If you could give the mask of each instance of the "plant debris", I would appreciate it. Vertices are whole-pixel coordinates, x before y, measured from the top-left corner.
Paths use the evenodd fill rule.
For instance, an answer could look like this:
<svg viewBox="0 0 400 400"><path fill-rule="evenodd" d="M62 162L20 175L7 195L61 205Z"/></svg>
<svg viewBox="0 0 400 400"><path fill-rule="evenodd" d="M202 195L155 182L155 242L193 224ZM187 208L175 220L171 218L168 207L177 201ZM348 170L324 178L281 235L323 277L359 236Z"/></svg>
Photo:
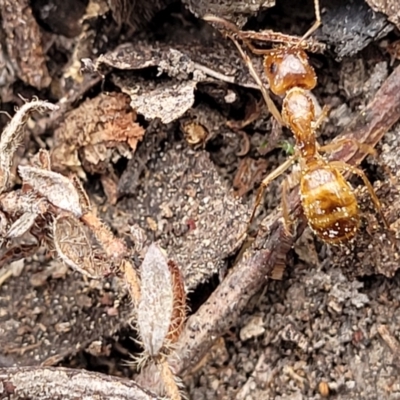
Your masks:
<svg viewBox="0 0 400 400"><path fill-rule="evenodd" d="M374 11L386 14L388 18L388 20L397 26L397 28L400 28L400 12L397 1L395 0L384 1L380 0L366 0L368 4Z"/></svg>
<svg viewBox="0 0 400 400"><path fill-rule="evenodd" d="M122 157L131 158L133 153L136 149L138 142L142 140L145 130L136 121L137 113L129 107L129 98L121 93L103 93L93 99L87 100L74 110L67 114L65 121L54 133L55 144L50 157L54 170L62 172L75 172L82 178L86 178L86 172L90 174L98 173L102 175L113 174L113 165Z"/></svg>
<svg viewBox="0 0 400 400"><path fill-rule="evenodd" d="M38 25L32 13L28 0L19 0L15 1L5 0L1 0L0 4L2 28L5 34L5 42L7 51L7 55L9 62L13 67L17 76L27 84L39 89L47 88L51 81L46 64L45 55L42 46L42 36Z"/></svg>

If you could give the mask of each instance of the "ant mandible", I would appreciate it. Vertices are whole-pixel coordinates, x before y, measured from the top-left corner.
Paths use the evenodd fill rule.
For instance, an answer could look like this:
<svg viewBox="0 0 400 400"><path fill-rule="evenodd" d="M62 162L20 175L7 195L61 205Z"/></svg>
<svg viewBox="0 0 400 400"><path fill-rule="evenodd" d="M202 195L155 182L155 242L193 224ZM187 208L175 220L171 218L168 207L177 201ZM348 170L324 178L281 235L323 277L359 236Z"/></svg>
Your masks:
<svg viewBox="0 0 400 400"><path fill-rule="evenodd" d="M363 181L367 188L375 206L388 230L390 226L383 214L381 204L368 178L361 169L342 161L329 161L319 153L337 150L346 142L350 142L366 153L376 155L375 150L369 145L350 139L343 139L320 147L316 138L316 131L327 114L327 108L317 117L310 91L316 87L317 79L314 69L310 64L305 50L314 51L323 47L308 38L321 24L319 1L314 0L316 21L303 37L299 38L270 31L256 32L241 31L233 24L218 17L206 16L207 21L222 24L226 33L235 44L248 67L250 73L260 89L269 110L276 119L291 130L295 138L295 154L289 158L262 181L256 197L256 201L249 222L250 226L266 189L271 182L283 173L298 159L300 165L299 188L302 207L310 228L323 241L330 244L338 244L353 239L359 228L361 220L356 195L341 172L348 172L358 175ZM242 40L254 54L264 54L264 70L269 82L271 91L276 95L284 97L281 114L277 109L264 86L250 59L236 39ZM289 187L288 181L284 179L282 187L282 207L286 230L290 231L290 222L287 198ZM255 39L276 42L284 42L283 46L266 50L255 48L250 41Z"/></svg>

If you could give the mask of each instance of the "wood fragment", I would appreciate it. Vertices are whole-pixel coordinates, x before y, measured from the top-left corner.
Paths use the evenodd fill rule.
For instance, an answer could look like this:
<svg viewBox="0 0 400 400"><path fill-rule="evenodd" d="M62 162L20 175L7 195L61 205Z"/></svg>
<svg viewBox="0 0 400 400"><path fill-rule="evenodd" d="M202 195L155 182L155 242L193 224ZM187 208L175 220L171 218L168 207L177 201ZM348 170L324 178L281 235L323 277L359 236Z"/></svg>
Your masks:
<svg viewBox="0 0 400 400"><path fill-rule="evenodd" d="M386 325L379 325L377 329L382 338L386 344L395 356L398 357L400 356L400 344L398 340L390 333Z"/></svg>

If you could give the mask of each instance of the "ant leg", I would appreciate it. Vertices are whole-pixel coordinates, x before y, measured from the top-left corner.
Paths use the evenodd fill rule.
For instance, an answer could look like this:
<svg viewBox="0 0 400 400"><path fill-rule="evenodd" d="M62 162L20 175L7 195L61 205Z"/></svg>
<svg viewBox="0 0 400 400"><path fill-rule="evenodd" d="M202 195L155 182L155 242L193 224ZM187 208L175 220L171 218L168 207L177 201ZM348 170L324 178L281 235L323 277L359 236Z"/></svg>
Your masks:
<svg viewBox="0 0 400 400"><path fill-rule="evenodd" d="M330 107L326 105L324 105L320 114L317 119L314 123L314 129L317 130L320 126L324 120L328 118L329 110L330 112Z"/></svg>
<svg viewBox="0 0 400 400"><path fill-rule="evenodd" d="M265 178L263 180L260 185L256 198L255 204L250 218L248 224L248 229L252 223L257 209L260 204L266 188L272 181L278 177L288 169L293 163L296 159L298 155L294 155L289 158L277 168L273 171Z"/></svg>
<svg viewBox="0 0 400 400"><path fill-rule="evenodd" d="M368 190L371 197L375 206L383 221L386 228L390 231L390 226L385 217L382 210L382 206L380 201L376 194L376 193L373 187L363 170L361 169L346 163L343 161L333 161L328 163L334 168L352 173L359 176L363 181Z"/></svg>
<svg viewBox="0 0 400 400"><path fill-rule="evenodd" d="M344 144L349 143L350 143L357 147L359 150L372 156L375 158L377 157L377 152L375 148L369 144L363 143L351 138L342 138L340 139L332 142L327 145L321 146L318 151L327 152L333 152L341 148Z"/></svg>
<svg viewBox="0 0 400 400"><path fill-rule="evenodd" d="M330 144L319 147L319 151L326 152L332 152L341 148L344 143L350 143L356 146L360 151L370 155L376 159L379 158L376 149L372 146L368 144L360 142L354 139L350 138L342 138L338 140L330 143ZM398 183L397 179L390 170L387 165L381 165L387 175L389 176L392 183L394 185Z"/></svg>
<svg viewBox="0 0 400 400"><path fill-rule="evenodd" d="M302 42L308 38L319 28L322 23L320 11L320 5L319 0L314 0L314 6L316 19L314 23L309 29L303 36L301 40L301 42Z"/></svg>
<svg viewBox="0 0 400 400"><path fill-rule="evenodd" d="M281 202L283 219L285 232L288 236L292 236L292 222L293 222L290 216L288 200L289 190L289 182L285 178L282 184L282 195Z"/></svg>
<svg viewBox="0 0 400 400"><path fill-rule="evenodd" d="M225 19L212 14L206 14L203 16L203 20L207 22L214 23L220 25L225 29L231 32L236 34L240 33L240 29L232 22Z"/></svg>
<svg viewBox="0 0 400 400"><path fill-rule="evenodd" d="M256 71L255 72L254 66L249 56L245 52L238 42L232 35L229 36L237 48L249 70L250 74L255 81L259 87L262 93L263 97L268 109L274 117L282 126L286 126L279 111L269 95L265 87Z"/></svg>
<svg viewBox="0 0 400 400"><path fill-rule="evenodd" d="M261 49L256 47L252 44L250 40L244 39L242 37L241 41L242 40L253 54L258 55L262 55L264 56L268 54L272 51L274 51L274 49Z"/></svg>
<svg viewBox="0 0 400 400"><path fill-rule="evenodd" d="M301 171L294 171L291 175L287 176L282 183L282 194L281 203L284 225L285 233L289 236L293 236L292 227L293 221L290 216L289 205L289 194L290 190L294 187L294 183L298 185L301 175Z"/></svg>

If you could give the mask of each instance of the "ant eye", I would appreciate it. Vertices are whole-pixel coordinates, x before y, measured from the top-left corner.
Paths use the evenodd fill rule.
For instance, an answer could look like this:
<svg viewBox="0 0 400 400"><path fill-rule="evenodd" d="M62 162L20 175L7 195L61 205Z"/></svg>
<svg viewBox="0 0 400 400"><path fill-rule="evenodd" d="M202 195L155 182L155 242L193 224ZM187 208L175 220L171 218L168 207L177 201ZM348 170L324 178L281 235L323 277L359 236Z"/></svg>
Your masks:
<svg viewBox="0 0 400 400"><path fill-rule="evenodd" d="M271 74L275 74L277 71L277 64L274 62L272 62L269 68Z"/></svg>

